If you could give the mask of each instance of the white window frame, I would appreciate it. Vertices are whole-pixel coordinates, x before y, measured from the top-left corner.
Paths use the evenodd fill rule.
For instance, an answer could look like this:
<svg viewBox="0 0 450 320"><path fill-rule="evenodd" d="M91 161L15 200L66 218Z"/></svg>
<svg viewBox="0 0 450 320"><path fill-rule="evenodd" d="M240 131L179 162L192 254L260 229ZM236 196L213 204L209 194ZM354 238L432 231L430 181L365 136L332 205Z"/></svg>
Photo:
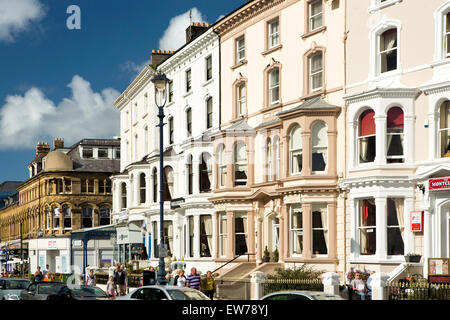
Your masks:
<svg viewBox="0 0 450 320"><path fill-rule="evenodd" d="M246 52L245 51L245 35L241 35L243 36L238 37L235 42L236 52L236 63L240 63L244 61L245 59Z"/></svg>
<svg viewBox="0 0 450 320"><path fill-rule="evenodd" d="M311 242L312 248L311 248L313 257L314 256L322 256L324 257L329 255L330 249L329 225L329 216L328 207L327 203L319 203L315 204L312 204L311 209L311 221L313 221L312 218L313 212L318 211L325 210L326 212L327 217L326 222L327 220L327 224L326 226L322 226L322 228L314 228L314 227L311 222ZM325 254L314 254L314 231L322 231L324 232L324 236L327 237L328 241L326 239L327 247L327 253Z"/></svg>
<svg viewBox="0 0 450 320"><path fill-rule="evenodd" d="M378 34L377 39L377 74L380 75L398 71L399 69L399 58L400 60L399 52L399 31L397 28L393 27L389 28ZM396 68L392 70L388 71L382 71L381 68L382 62L381 64L382 55L390 51L394 51L395 50L397 55ZM382 50L381 49L381 38L385 32L395 29L396 33L396 43L397 43L396 47L390 49Z"/></svg>
<svg viewBox="0 0 450 320"><path fill-rule="evenodd" d="M190 68L185 71L185 92L188 93L192 91L192 72Z"/></svg>
<svg viewBox="0 0 450 320"><path fill-rule="evenodd" d="M270 105L274 105L279 103L280 101L280 68L276 67L278 68L274 68L268 73L269 91L269 99ZM276 71L278 74L278 81L274 83L273 82L272 80ZM273 96L273 92L275 89L278 93L278 99L276 100L274 100Z"/></svg>
<svg viewBox="0 0 450 320"><path fill-rule="evenodd" d="M321 91L323 88L323 79L324 75L323 73L324 69L323 62L323 54L325 54L321 51L315 52L317 53L312 54L308 57L309 63L309 84L310 92L314 92ZM313 58L317 55L321 56L320 62L321 60L321 68L316 70L312 70L313 66L312 62ZM313 89L314 80L313 82L314 76L321 74L321 79L322 79L320 87L314 88Z"/></svg>
<svg viewBox="0 0 450 320"><path fill-rule="evenodd" d="M247 91L246 84L244 81L237 86L237 116L242 116L246 114L246 103ZM243 88L244 95L242 95L241 87L242 88Z"/></svg>
<svg viewBox="0 0 450 320"><path fill-rule="evenodd" d="M303 213L302 208L299 204L294 206L290 206L289 221L289 240L290 256L293 257L301 257L303 252L299 253L294 253L294 235L301 235L302 237L302 243L304 246L304 234L303 217ZM301 212L302 226L302 228L293 228L293 216L294 210L297 212ZM301 247L302 251L305 249Z"/></svg>
<svg viewBox="0 0 450 320"><path fill-rule="evenodd" d="M228 246L228 242L227 244L228 238L228 225L229 221L228 221L226 213L220 213L219 216L219 251L218 253L220 257L225 257L227 256ZM225 230L223 230L223 226L222 221L225 220ZM223 252L224 254L221 253Z"/></svg>
<svg viewBox="0 0 450 320"><path fill-rule="evenodd" d="M292 128L290 134L289 149L289 153L290 169L289 171L291 175L297 175L302 173L303 169L303 158L302 161L302 170L300 171L294 171L294 167L293 166L294 162L293 159L294 155L299 154L303 157L303 147L302 134L301 127L299 126L295 126L297 127ZM301 147L296 149L293 149L293 141L292 137L295 130L300 130L300 135Z"/></svg>
<svg viewBox="0 0 450 320"><path fill-rule="evenodd" d="M210 55L205 58L205 81L208 81L212 79L213 77L213 70L212 59L212 55ZM208 72L210 69L211 73L211 74L209 78L208 77ZM208 60L210 63L210 68L208 65Z"/></svg>
<svg viewBox="0 0 450 320"><path fill-rule="evenodd" d="M279 29L280 27L279 22L279 18L277 18L267 23L268 29L268 49L271 49L278 46L280 43L280 33ZM276 26L276 28L273 27Z"/></svg>
<svg viewBox="0 0 450 320"><path fill-rule="evenodd" d="M311 32L312 32L322 27L323 27L323 1L321 0L313 0L308 3L308 31ZM320 1L321 7L320 13L318 13L314 15L312 13L312 8L315 3L319 3ZM321 25L313 29L313 23L314 19L318 18L321 17L322 19Z"/></svg>

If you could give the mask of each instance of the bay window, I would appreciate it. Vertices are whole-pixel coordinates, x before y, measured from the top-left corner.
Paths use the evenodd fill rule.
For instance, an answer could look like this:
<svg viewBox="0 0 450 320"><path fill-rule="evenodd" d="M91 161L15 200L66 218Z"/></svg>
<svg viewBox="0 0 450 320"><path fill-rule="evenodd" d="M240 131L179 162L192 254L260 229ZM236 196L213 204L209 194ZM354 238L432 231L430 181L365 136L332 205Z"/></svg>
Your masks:
<svg viewBox="0 0 450 320"><path fill-rule="evenodd" d="M172 256L173 244L173 222L171 221L164 221L163 223L163 227L164 245L167 250L168 255L171 256Z"/></svg>
<svg viewBox="0 0 450 320"><path fill-rule="evenodd" d="M121 199L120 210L123 210L127 208L127 190L126 183L122 183L121 186Z"/></svg>
<svg viewBox="0 0 450 320"><path fill-rule="evenodd" d="M220 251L219 249L220 255L222 257L227 255L227 244L228 246L227 239L227 217L225 213L223 213L219 215L219 245Z"/></svg>
<svg viewBox="0 0 450 320"><path fill-rule="evenodd" d="M358 227L359 233L360 255L374 255L376 252L376 208L374 199L365 199L358 202L359 208Z"/></svg>
<svg viewBox="0 0 450 320"><path fill-rule="evenodd" d="M445 47L445 57L450 57L450 12L446 14L445 19L444 39Z"/></svg>
<svg viewBox="0 0 450 320"><path fill-rule="evenodd" d="M189 257L194 257L194 216L189 216L188 219L189 238Z"/></svg>
<svg viewBox="0 0 450 320"><path fill-rule="evenodd" d="M399 107L394 107L389 109L387 116L387 163L404 163L404 117L403 110Z"/></svg>
<svg viewBox="0 0 450 320"><path fill-rule="evenodd" d="M376 132L374 116L375 114L373 110L369 109L362 113L359 119L359 135L358 139L359 155L359 163L367 163L375 161L376 149Z"/></svg>
<svg viewBox="0 0 450 320"><path fill-rule="evenodd" d="M212 128L213 124L213 112L212 97L209 97L206 102L206 127L207 129Z"/></svg>
<svg viewBox="0 0 450 320"><path fill-rule="evenodd" d="M404 198L388 198L387 201L387 255L404 255Z"/></svg>
<svg viewBox="0 0 450 320"><path fill-rule="evenodd" d="M146 183L145 174L143 173L141 173L139 177L139 193L140 199L139 203L143 205L146 201Z"/></svg>
<svg viewBox="0 0 450 320"><path fill-rule="evenodd" d="M174 186L174 180L173 171L172 167L168 166L164 168L163 184L164 194L164 201L171 201L173 196Z"/></svg>
<svg viewBox="0 0 450 320"><path fill-rule="evenodd" d="M187 184L187 188L188 194L192 194L193 192L193 167L192 160L193 162L192 155L190 155L188 156L187 171L187 180L188 178Z"/></svg>
<svg viewBox="0 0 450 320"><path fill-rule="evenodd" d="M297 174L301 173L302 169L302 145L301 128L298 126L291 130L289 143L290 145L290 166L291 170L290 171L291 174Z"/></svg>
<svg viewBox="0 0 450 320"><path fill-rule="evenodd" d="M439 130L440 142L440 157L450 157L450 101L447 100L441 105L440 110L440 116L439 114L440 120Z"/></svg>
<svg viewBox="0 0 450 320"><path fill-rule="evenodd" d="M158 186L157 170L158 169L154 168L152 173L153 189L153 199L152 199L155 204L157 202Z"/></svg>
<svg viewBox="0 0 450 320"><path fill-rule="evenodd" d="M290 242L291 254L296 255L301 255L303 250L303 216L301 207L290 207Z"/></svg>
<svg viewBox="0 0 450 320"><path fill-rule="evenodd" d="M207 153L202 153L201 157L201 161L199 167L199 180L200 192L210 192L211 190L212 166L211 168L211 156Z"/></svg>
<svg viewBox="0 0 450 320"><path fill-rule="evenodd" d="M327 204L312 204L312 236L313 254L322 254L326 255L328 252L328 241L329 243L328 234L328 219Z"/></svg>
<svg viewBox="0 0 450 320"><path fill-rule="evenodd" d="M248 248L247 244L248 242L247 227L247 215L242 213L236 213L235 216L235 253L236 255L240 255L244 254L248 252Z"/></svg>
<svg viewBox="0 0 450 320"><path fill-rule="evenodd" d="M223 145L221 145L218 150L218 158L219 174L219 178L218 176L219 182L219 187L222 187L226 185L227 175L226 161L226 157L225 150Z"/></svg>
<svg viewBox="0 0 450 320"><path fill-rule="evenodd" d="M235 144L234 153L234 185L239 186L246 185L247 183L248 170L246 146L244 142L239 141Z"/></svg>
<svg viewBox="0 0 450 320"><path fill-rule="evenodd" d="M315 172L326 171L327 161L327 148L328 142L327 127L325 123L321 122L318 122L313 125L312 130L312 145L311 143L312 151L312 171Z"/></svg>
<svg viewBox="0 0 450 320"><path fill-rule="evenodd" d="M211 257L212 247L212 220L210 215L201 215L200 218L200 257Z"/></svg>

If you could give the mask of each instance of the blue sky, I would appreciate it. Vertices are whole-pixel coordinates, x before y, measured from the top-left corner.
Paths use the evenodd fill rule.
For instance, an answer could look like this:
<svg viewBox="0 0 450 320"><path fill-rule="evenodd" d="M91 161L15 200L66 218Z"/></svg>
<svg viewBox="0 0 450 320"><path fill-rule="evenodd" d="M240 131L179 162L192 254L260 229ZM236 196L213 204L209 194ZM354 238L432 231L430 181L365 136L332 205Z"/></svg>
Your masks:
<svg viewBox="0 0 450 320"><path fill-rule="evenodd" d="M0 182L8 180L25 180L27 176L27 165L34 157L34 147L37 141L48 141L51 145L54 137L65 138L65 144L69 145L83 138L107 138L119 134L119 116L112 103L138 73L141 67L147 63L152 49L175 50L178 42L172 34L184 34L186 13L193 8L194 21L214 23L217 19L244 4L247 0L208 1L204 0L198 1L110 0L0 0L0 135ZM69 5L78 5L81 10L81 30L69 30L65 23L69 16L66 12ZM166 46L160 48L160 43Z"/></svg>

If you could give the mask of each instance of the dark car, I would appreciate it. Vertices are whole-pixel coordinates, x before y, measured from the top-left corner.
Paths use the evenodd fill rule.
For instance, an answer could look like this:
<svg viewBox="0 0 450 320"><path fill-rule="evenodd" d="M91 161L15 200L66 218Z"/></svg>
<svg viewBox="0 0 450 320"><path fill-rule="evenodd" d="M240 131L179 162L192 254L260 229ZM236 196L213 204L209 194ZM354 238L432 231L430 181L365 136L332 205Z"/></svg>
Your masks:
<svg viewBox="0 0 450 320"><path fill-rule="evenodd" d="M60 301L65 300L109 300L108 295L101 289L97 287L86 286L81 284L80 286L75 286L71 287L67 286L62 287L57 293L49 295L46 300Z"/></svg>
<svg viewBox="0 0 450 320"><path fill-rule="evenodd" d="M21 291L20 296L20 300L47 300L47 296L58 293L61 289L67 285L65 283L55 282L34 282L30 284L26 290Z"/></svg>

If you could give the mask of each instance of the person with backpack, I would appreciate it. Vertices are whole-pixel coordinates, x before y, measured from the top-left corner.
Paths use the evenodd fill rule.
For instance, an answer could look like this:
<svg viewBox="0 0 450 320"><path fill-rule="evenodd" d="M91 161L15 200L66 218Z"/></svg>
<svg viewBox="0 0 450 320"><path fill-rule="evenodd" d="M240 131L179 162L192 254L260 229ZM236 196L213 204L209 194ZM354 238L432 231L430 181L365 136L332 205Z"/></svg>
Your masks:
<svg viewBox="0 0 450 320"><path fill-rule="evenodd" d="M173 285L179 287L185 287L186 285L187 280L184 274L185 274L184 270L182 269L180 269L177 276L174 279Z"/></svg>

